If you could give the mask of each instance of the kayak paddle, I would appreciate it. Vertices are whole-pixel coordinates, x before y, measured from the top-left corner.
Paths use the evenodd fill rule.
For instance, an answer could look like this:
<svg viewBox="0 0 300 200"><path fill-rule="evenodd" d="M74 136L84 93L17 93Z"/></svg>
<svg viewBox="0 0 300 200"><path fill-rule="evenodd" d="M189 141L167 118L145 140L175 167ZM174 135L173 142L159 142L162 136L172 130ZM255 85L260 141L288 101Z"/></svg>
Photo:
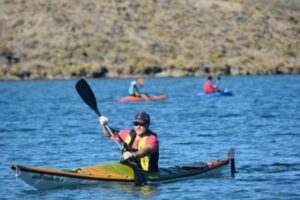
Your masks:
<svg viewBox="0 0 300 200"><path fill-rule="evenodd" d="M91 109L95 111L98 116L100 117L101 115L100 111L98 109L95 95L94 94L87 82L83 79L80 79L76 84L76 89L80 96L83 100Z"/></svg>
<svg viewBox="0 0 300 200"><path fill-rule="evenodd" d="M97 102L94 93L88 84L85 79L80 79L76 84L76 89L78 93L86 104L93 110L95 111L95 112L100 118L101 114L97 106ZM136 166L129 160L127 160L130 167L133 169L134 173L134 180L136 185L138 186L142 186L146 184L147 183L145 178L144 176ZM113 136L113 134L109 126L107 125L105 125L106 130L107 129L111 136ZM119 143L116 138L114 141L115 141L120 149L121 151L122 149L122 147L120 143Z"/></svg>

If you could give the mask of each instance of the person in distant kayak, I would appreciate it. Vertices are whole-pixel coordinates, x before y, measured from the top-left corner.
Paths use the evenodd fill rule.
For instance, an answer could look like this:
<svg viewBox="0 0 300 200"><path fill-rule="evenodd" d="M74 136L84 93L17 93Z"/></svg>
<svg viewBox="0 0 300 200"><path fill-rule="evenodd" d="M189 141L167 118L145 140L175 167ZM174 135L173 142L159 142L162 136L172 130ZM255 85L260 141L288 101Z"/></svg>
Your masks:
<svg viewBox="0 0 300 200"><path fill-rule="evenodd" d="M131 83L129 87L128 92L130 96L142 97L149 98L149 95L146 93L142 93L139 91L139 87L142 87L143 85L143 79L138 79L139 86L137 83L137 81L131 81Z"/></svg>
<svg viewBox="0 0 300 200"><path fill-rule="evenodd" d="M213 77L211 76L209 76L207 80L204 84L204 87L203 88L205 93L207 93L218 92L218 88L219 84L218 80L215 84L213 81Z"/></svg>
<svg viewBox="0 0 300 200"><path fill-rule="evenodd" d="M140 94L139 89L136 81L131 81L131 84L130 84L128 92L130 96L134 96L141 97L141 92Z"/></svg>
<svg viewBox="0 0 300 200"><path fill-rule="evenodd" d="M120 162L130 159L138 166L145 171L149 171L153 172L158 170L159 150L159 143L157 135L149 129L150 123L150 115L145 112L141 112L136 114L134 121L133 120L134 129L127 129L121 130L111 129L114 135L112 137L106 127L109 121L107 117L101 116L99 119L104 135L112 139L116 139L125 144L124 145L122 156L122 161Z"/></svg>

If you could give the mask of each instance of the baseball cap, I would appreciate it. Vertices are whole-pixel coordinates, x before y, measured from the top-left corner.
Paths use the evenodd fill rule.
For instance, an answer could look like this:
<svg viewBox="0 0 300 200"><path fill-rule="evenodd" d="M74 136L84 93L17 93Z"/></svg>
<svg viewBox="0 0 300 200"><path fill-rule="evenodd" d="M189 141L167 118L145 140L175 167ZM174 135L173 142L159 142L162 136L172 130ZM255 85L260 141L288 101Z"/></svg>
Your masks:
<svg viewBox="0 0 300 200"><path fill-rule="evenodd" d="M150 125L150 115L148 113L144 112L140 112L136 114L135 119L133 122L133 123L137 123L146 124Z"/></svg>

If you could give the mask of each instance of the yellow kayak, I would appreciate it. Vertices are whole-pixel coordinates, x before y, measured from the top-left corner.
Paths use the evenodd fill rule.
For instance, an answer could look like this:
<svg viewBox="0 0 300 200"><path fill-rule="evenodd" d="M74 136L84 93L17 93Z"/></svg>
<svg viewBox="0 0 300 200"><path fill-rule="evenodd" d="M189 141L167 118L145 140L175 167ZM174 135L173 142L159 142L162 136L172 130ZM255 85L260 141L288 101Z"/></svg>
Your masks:
<svg viewBox="0 0 300 200"><path fill-rule="evenodd" d="M52 169L48 168L28 166L14 164L10 167L15 171L17 177L34 187L41 190L46 189L58 188L66 186L93 184L104 182L134 183L134 173L132 168L124 164L118 163L108 163L100 165L81 167L69 170ZM232 177L235 173L234 162L234 150L230 149L228 155L224 158L206 162L199 162L174 166L166 168L160 168L158 172L153 172L151 173L143 171L142 172L149 184L163 182L199 177L210 174L222 173L226 169L231 169Z"/></svg>

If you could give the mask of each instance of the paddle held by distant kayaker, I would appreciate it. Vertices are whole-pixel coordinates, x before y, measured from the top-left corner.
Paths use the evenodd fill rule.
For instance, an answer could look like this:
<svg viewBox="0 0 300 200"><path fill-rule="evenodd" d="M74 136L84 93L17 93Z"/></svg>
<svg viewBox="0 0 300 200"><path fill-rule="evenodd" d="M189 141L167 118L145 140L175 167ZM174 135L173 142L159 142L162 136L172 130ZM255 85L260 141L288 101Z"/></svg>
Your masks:
<svg viewBox="0 0 300 200"><path fill-rule="evenodd" d="M159 147L159 143L157 135L149 129L150 123L150 115L145 112L141 112L136 114L134 121L133 120L134 129L127 129L121 130L111 129L114 135L115 136L111 136L109 132L106 127L107 127L109 121L107 117L103 116L99 117L100 124L101 124L104 135L112 139L116 139L123 143L124 145L122 156L123 161L130 159L142 169L145 171L158 171Z"/></svg>

